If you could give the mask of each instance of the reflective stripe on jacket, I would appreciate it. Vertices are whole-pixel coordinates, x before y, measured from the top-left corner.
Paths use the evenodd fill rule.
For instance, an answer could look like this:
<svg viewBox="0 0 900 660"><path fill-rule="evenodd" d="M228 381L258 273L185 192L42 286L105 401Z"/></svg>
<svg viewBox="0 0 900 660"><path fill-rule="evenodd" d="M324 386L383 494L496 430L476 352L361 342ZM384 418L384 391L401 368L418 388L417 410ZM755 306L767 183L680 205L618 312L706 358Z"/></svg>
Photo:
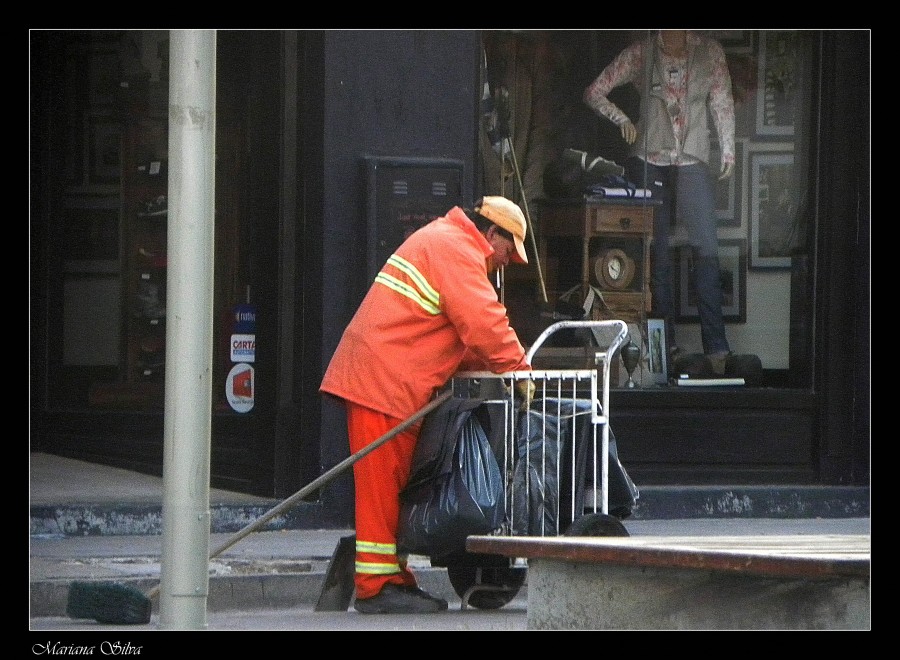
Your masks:
<svg viewBox="0 0 900 660"><path fill-rule="evenodd" d="M443 218L438 218L411 235L386 262L345 331L325 373L319 390L404 420L425 405L456 371L463 369L489 370L497 373L531 368L525 361L524 350L489 279L486 262L494 250L461 209L455 206Z"/></svg>

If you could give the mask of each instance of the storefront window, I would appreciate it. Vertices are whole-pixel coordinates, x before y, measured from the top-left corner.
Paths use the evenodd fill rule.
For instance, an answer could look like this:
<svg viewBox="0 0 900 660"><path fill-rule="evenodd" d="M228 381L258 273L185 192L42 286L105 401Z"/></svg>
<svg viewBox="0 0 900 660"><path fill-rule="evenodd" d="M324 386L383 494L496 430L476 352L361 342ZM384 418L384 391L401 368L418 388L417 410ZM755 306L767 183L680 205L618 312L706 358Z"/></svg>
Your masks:
<svg viewBox="0 0 900 660"><path fill-rule="evenodd" d="M47 86L46 134L53 142L52 172L43 173L49 200L48 285L47 400L53 408L162 410L165 360L166 207L168 31L65 31L39 37L55 54L54 84ZM604 174L618 173L630 156L618 126L593 112L582 99L586 88L631 42L649 38L647 31L483 31L482 128L476 186L483 194L502 194L519 201L531 221L537 250L532 264L507 268L504 295L516 328L526 340L535 338L556 313L583 309L589 290L596 290L591 315L626 318L643 351L636 378L642 387L668 387L668 368L662 378L651 360L654 336L663 341L667 360L674 346L687 355L704 353L695 288L696 268L683 221L671 224L672 323L653 323L651 277L644 263L650 243L641 239L611 246L585 233L584 178L570 179L572 165L597 163ZM715 212L725 333L732 353L760 358L761 386L807 388L811 383L812 251L813 220L810 187L814 59L819 32L721 30L702 33L720 43L726 58L734 105L734 165L730 176L715 186ZM253 335L235 326L233 313L252 303L246 260L238 246L248 244L239 225L242 188L221 185L217 223L216 311L216 410L231 411L223 392L236 359L228 344L231 336ZM217 146L220 170L234 181L243 181L241 109L229 124L222 117ZM604 279L602 268L611 248L634 262L627 284ZM642 110L638 89L626 85L612 91L608 97L636 123ZM652 199L645 205L629 200L630 231L640 230L638 207L653 208ZM709 166L718 173L722 146L714 138ZM628 379L620 369L619 385Z"/></svg>
<svg viewBox="0 0 900 660"><path fill-rule="evenodd" d="M645 386L670 386L674 357L709 353L716 347L702 338L696 280L702 269L698 252L692 248L685 217L690 200L681 202L669 227L671 299L669 324L649 324L661 330L670 361L666 378L653 373L648 325L655 313L652 266L642 273L642 261L648 255L655 266L651 239L645 246L634 222L641 218L634 206L654 207L653 187L634 180L628 167L632 153L619 124L591 109L584 100L585 90L616 57L636 41L655 43L658 31L488 31L484 32L483 117L481 152L483 194L506 194L527 207L545 263L508 270L507 291L510 306L532 303L526 311L510 312L529 338L547 324L546 310L577 309L594 290L593 318L624 317L642 344L641 384ZM739 368L762 367L752 373L752 385L806 388L810 382L810 304L811 207L809 194L811 121L813 56L818 32L719 30L696 32L720 45L726 59L734 110L734 162L728 177L714 182L715 239L718 244L721 308L729 351L746 357ZM691 97L698 76L712 75L709 70L681 65L665 54L662 85L649 91L651 98L679 85L676 76L695 76L694 85L686 77L687 100L666 108L677 125L706 121L712 138L708 164L716 178L720 172L722 151L713 111ZM636 126L648 123L644 114L655 109L633 83L610 90L608 100ZM610 244L598 225L591 228L590 204L602 195L598 215L610 206L633 223L626 232L615 226ZM602 261L610 248L622 251L634 267L625 283L603 278ZM612 199L615 175L623 175L627 199ZM641 188L651 191L645 205L639 201Z"/></svg>
<svg viewBox="0 0 900 660"><path fill-rule="evenodd" d="M47 401L52 409L146 411L163 410L166 358L168 194L168 31L66 31L37 33L35 50L48 52L47 69L56 82L44 92L50 97L32 119L47 125L41 136L54 140L51 150L60 154L41 175L49 198L48 273ZM233 369L235 363L250 364L255 357L255 316L238 226L242 204L240 161L242 132L228 111L221 117L217 135L217 191L214 353L214 410L245 412L251 408L243 398L230 407L225 384L239 381L242 393L248 389L246 373L253 368Z"/></svg>

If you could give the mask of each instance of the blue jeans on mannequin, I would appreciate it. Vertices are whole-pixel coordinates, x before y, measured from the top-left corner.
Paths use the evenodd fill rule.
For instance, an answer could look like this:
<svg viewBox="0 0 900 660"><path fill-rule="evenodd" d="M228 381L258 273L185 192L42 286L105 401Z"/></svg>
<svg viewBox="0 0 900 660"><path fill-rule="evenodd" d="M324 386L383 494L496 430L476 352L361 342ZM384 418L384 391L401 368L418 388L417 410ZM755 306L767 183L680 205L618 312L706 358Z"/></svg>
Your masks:
<svg viewBox="0 0 900 660"><path fill-rule="evenodd" d="M722 315L722 293L715 211L715 180L706 164L675 166L655 166L637 158L630 158L626 165L628 180L652 191L652 199L662 199L662 206L657 208L654 221L651 262L652 317L666 319L667 335L672 338L671 318L674 312L672 255L670 249L671 220L676 217L686 227L688 240L693 252L693 270L703 349L706 355L728 352L729 348Z"/></svg>

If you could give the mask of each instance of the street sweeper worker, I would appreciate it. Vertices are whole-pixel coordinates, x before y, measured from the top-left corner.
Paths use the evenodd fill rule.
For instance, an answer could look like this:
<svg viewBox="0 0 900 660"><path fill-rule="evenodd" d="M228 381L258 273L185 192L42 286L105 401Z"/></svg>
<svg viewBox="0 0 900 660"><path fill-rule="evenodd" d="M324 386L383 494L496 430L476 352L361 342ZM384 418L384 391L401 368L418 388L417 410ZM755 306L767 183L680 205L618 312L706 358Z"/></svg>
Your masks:
<svg viewBox="0 0 900 660"><path fill-rule="evenodd" d="M340 399L345 404L350 451L356 453L422 409L456 372L468 370L503 372L531 369L523 347L489 278L492 272L510 262L527 263L525 248L526 220L519 206L504 197L488 196L476 202L471 210L455 207L410 235L386 262L344 332L325 373L319 391ZM400 493L407 483L421 424L412 425L354 464L356 557L355 570L355 609L362 613L429 613L447 609L447 602L423 592L396 547L400 515ZM533 385L527 378L517 385L521 395L530 401Z"/></svg>

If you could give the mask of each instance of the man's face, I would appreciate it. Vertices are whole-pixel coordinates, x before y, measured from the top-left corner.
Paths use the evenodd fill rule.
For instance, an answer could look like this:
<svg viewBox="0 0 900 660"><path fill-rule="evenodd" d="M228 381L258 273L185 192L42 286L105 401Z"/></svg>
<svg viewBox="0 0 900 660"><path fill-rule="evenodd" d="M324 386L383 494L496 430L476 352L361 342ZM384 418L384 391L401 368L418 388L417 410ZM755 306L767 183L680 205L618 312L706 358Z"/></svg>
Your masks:
<svg viewBox="0 0 900 660"><path fill-rule="evenodd" d="M489 260L489 270L493 271L501 267L509 264L516 249L513 240L503 237L494 225L486 233L487 239L494 249L494 253Z"/></svg>

